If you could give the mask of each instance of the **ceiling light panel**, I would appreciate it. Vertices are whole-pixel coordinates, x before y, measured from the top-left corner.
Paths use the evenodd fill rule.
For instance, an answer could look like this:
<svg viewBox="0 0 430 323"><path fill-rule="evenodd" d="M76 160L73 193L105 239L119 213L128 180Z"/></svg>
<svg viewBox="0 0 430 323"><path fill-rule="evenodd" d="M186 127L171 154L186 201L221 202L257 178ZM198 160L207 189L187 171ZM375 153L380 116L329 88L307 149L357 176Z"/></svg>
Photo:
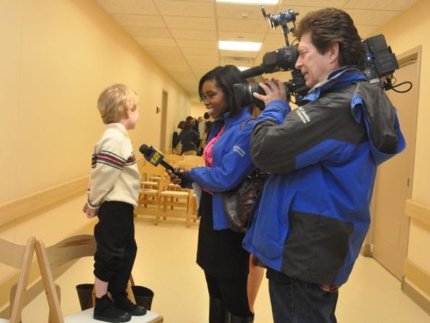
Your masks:
<svg viewBox="0 0 430 323"><path fill-rule="evenodd" d="M279 0L216 0L216 2L225 3L247 4L268 5L274 5L278 4Z"/></svg>
<svg viewBox="0 0 430 323"><path fill-rule="evenodd" d="M242 51L248 51L257 52L259 51L261 47L261 43L260 42L256 42L236 41L224 41L221 40L217 43L220 50Z"/></svg>

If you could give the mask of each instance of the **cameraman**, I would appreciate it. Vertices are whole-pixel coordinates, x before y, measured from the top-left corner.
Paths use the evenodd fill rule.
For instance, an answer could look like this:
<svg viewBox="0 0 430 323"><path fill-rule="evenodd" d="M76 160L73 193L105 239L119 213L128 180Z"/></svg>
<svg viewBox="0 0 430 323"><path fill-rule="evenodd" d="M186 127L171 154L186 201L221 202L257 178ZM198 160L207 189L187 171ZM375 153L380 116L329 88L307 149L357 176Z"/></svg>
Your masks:
<svg viewBox="0 0 430 323"><path fill-rule="evenodd" d="M336 322L335 311L339 287L346 282L359 252L370 223L369 205L378 165L403 150L405 145L394 109L380 86L370 84L361 70L364 60L364 50L361 40L350 16L341 9L328 8L309 13L300 21L296 34L299 39L297 67L301 72L309 89L306 99L307 103L293 111L286 101L287 94L284 86L280 81L268 80L259 84L266 94L253 93L255 97L263 101L266 107L256 120L251 141L251 154L256 167L271 173L265 184L252 224L244 239L244 247L269 269L267 273L274 323ZM371 118L376 110L376 119ZM379 136L381 129L385 135Z"/></svg>

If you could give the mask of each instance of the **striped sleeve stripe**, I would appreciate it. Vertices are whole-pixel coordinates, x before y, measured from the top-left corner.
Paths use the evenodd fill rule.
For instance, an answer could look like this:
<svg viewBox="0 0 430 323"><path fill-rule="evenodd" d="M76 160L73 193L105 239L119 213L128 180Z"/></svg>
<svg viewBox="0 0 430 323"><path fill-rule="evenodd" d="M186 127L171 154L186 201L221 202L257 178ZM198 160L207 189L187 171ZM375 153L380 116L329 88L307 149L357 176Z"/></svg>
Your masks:
<svg viewBox="0 0 430 323"><path fill-rule="evenodd" d="M126 162L126 160L116 155L106 151L102 151L99 153L94 155L92 159L92 168L96 167L97 163L101 163L121 170L124 166Z"/></svg>

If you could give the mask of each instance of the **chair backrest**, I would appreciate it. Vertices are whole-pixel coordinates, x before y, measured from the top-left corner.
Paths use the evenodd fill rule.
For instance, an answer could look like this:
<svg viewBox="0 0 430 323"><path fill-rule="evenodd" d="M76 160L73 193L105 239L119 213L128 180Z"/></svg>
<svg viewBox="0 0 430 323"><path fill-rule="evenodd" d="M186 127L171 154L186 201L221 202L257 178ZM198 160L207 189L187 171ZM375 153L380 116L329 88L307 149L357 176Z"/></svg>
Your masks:
<svg viewBox="0 0 430 323"><path fill-rule="evenodd" d="M64 319L60 304L60 297L55 286L56 270L67 263L78 260L80 258L94 255L96 248L96 243L94 237L91 235L77 235L65 239L54 245L47 247L45 247L42 241L37 240L35 244L36 255L39 263L42 279L46 293L48 303L50 310L50 322L55 323L63 323Z"/></svg>
<svg viewBox="0 0 430 323"><path fill-rule="evenodd" d="M10 303L8 307L9 317L9 322L14 323L19 323L21 320L21 314L24 303L24 295L27 288L30 271L32 262L35 243L35 237L30 237L25 245L20 245L1 239L0 240L0 262L6 265L20 270L20 272L15 292L12 293Z"/></svg>
<svg viewBox="0 0 430 323"><path fill-rule="evenodd" d="M205 166L205 164L204 160L202 156L188 155L184 155L182 160L178 162L178 166L179 166L187 170L189 170L195 167L198 167Z"/></svg>
<svg viewBox="0 0 430 323"><path fill-rule="evenodd" d="M160 165L156 166L155 166L150 163L146 161L141 165L141 166L139 170L142 176L142 180L148 180L147 176L150 175L157 175L161 176L162 175L166 175L166 171L164 167Z"/></svg>

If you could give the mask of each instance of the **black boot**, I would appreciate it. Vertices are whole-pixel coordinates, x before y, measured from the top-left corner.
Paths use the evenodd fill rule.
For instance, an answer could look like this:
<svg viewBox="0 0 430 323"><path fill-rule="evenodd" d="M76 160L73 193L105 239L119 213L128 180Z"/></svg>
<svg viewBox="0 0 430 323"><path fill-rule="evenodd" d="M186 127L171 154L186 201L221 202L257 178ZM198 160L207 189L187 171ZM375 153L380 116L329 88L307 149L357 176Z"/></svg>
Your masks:
<svg viewBox="0 0 430 323"><path fill-rule="evenodd" d="M93 316L93 319L107 322L116 323L127 322L131 320L131 315L128 313L116 307L110 298L106 294L101 298L96 298Z"/></svg>
<svg viewBox="0 0 430 323"><path fill-rule="evenodd" d="M216 298L210 298L209 311L209 323L227 323L226 318L227 313L225 309L221 300Z"/></svg>
<svg viewBox="0 0 430 323"><path fill-rule="evenodd" d="M132 303L127 296L127 292L122 293L112 294L112 296L116 306L120 309L129 313L133 316L141 316L145 315L147 311L145 307Z"/></svg>
<svg viewBox="0 0 430 323"><path fill-rule="evenodd" d="M243 316L237 316L228 312L228 320L224 323L253 323L254 321L254 316L252 313L251 315L242 317Z"/></svg>

